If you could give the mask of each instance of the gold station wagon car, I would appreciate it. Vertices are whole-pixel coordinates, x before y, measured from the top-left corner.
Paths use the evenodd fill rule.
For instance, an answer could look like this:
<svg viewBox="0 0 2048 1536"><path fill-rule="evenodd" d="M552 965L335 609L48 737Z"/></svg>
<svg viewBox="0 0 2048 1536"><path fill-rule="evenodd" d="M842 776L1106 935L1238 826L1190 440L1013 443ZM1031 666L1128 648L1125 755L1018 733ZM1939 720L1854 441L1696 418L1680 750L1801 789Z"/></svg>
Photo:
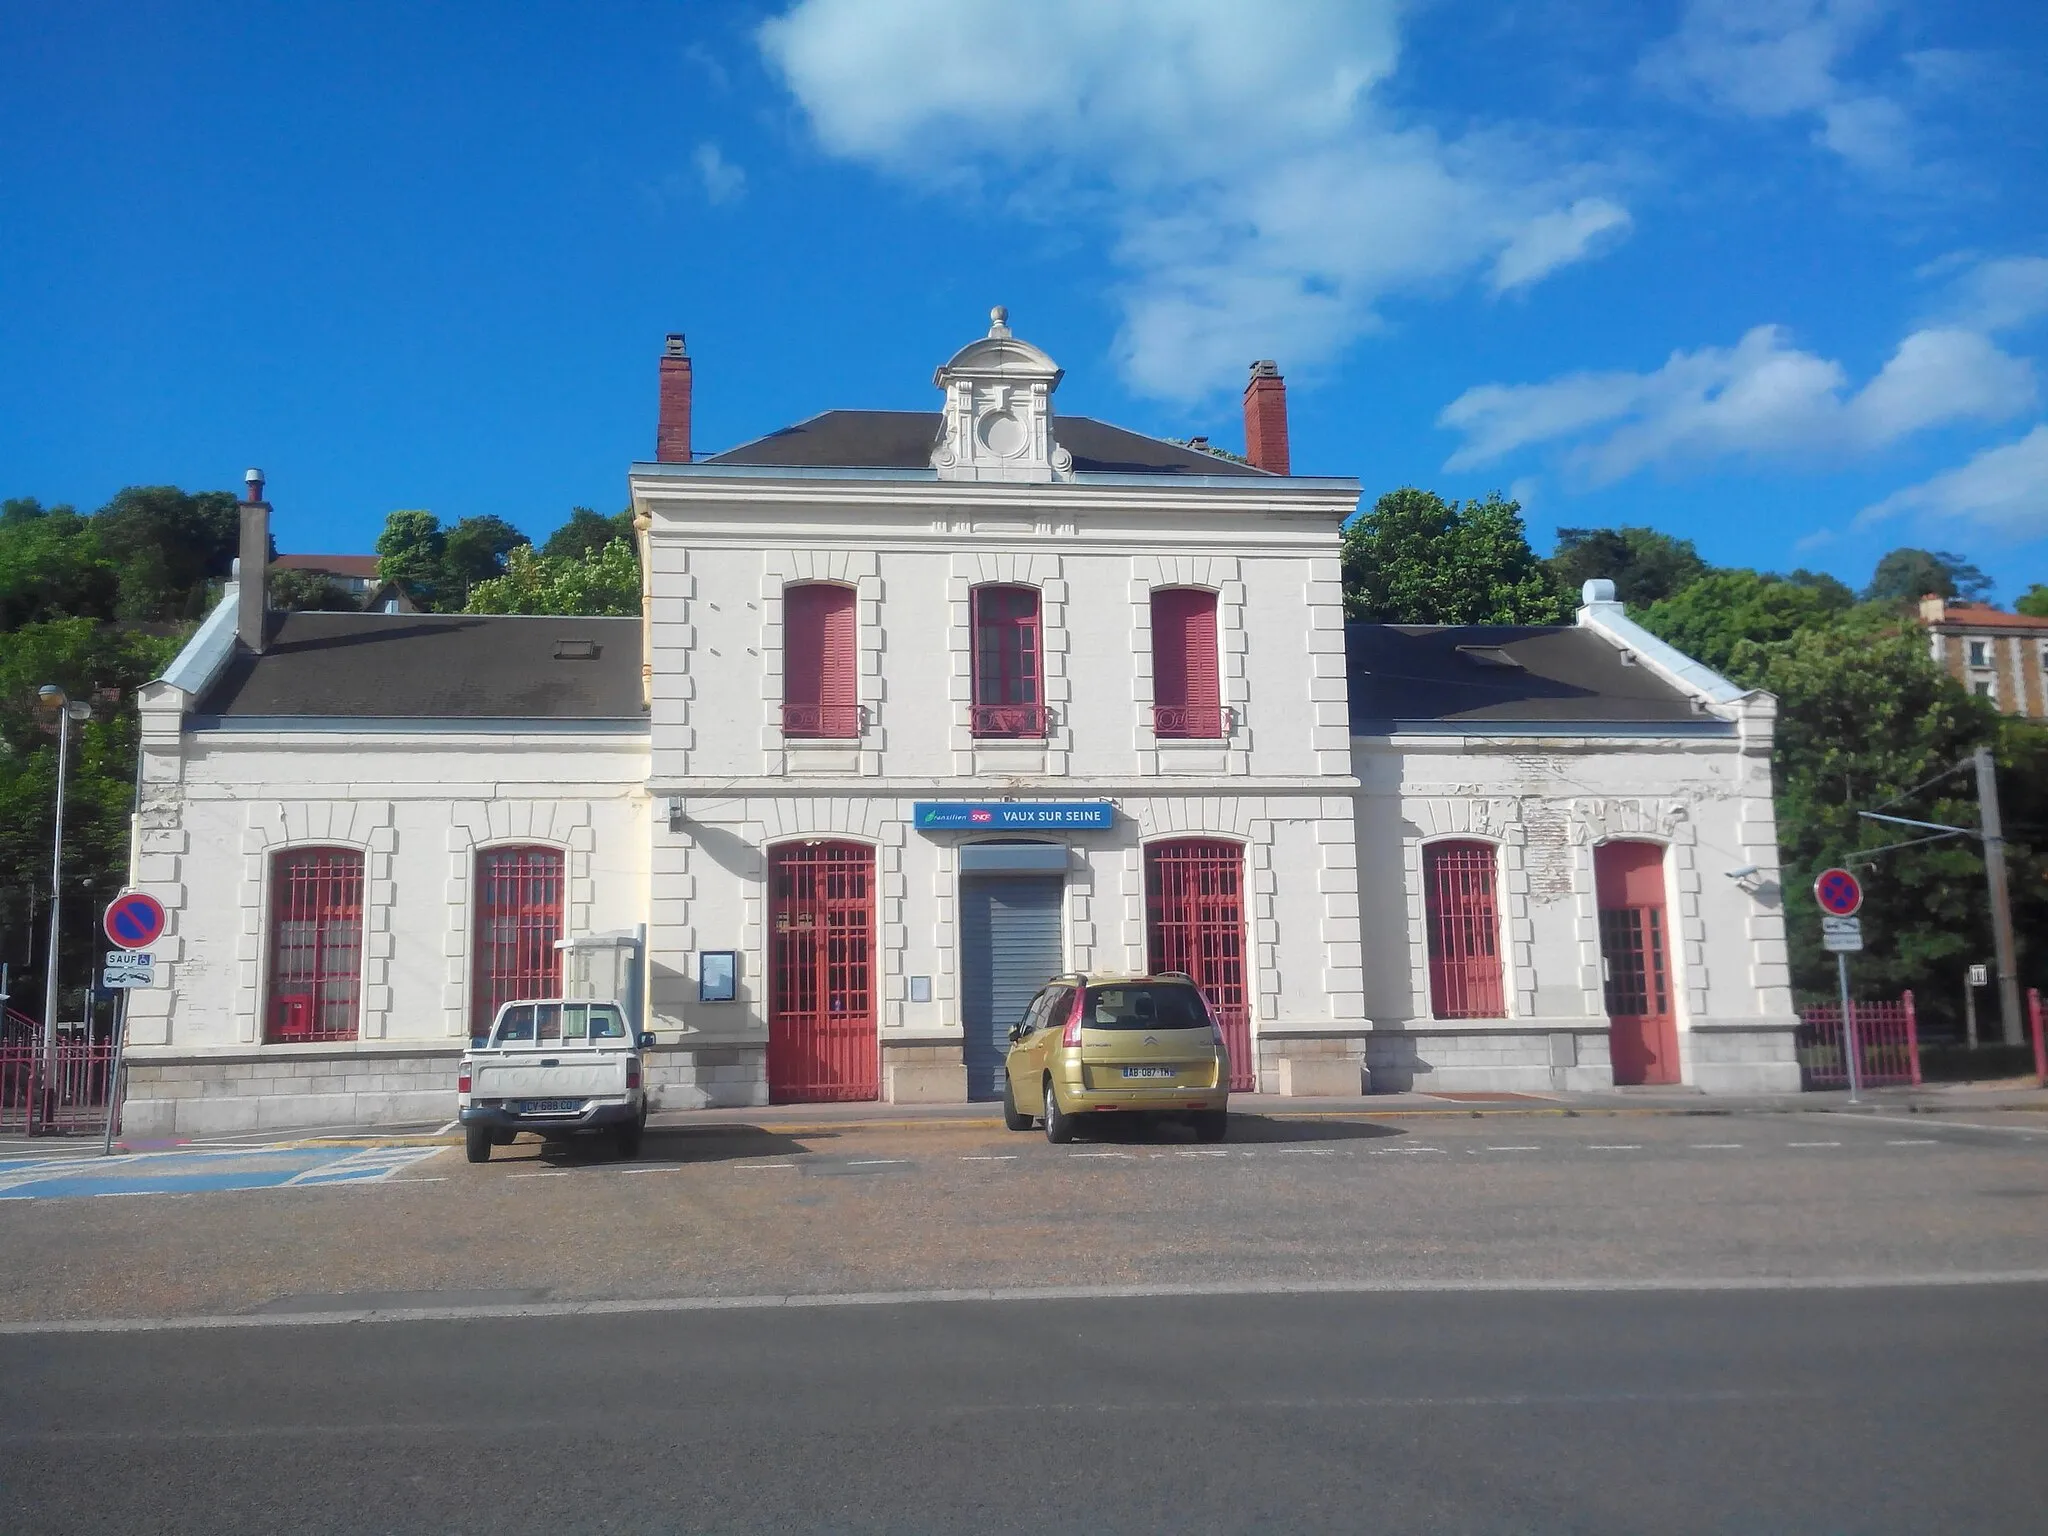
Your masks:
<svg viewBox="0 0 2048 1536"><path fill-rule="evenodd" d="M1026 1130L1042 1119L1049 1142L1065 1143L1073 1139L1082 1117L1092 1112L1123 1111L1190 1119L1200 1140L1218 1141L1226 1136L1229 1064L1223 1035L1192 978L1178 972L1139 976L1069 975L1053 979L1033 1000L1023 1020L1008 1032L1004 1120L1010 1130Z"/></svg>

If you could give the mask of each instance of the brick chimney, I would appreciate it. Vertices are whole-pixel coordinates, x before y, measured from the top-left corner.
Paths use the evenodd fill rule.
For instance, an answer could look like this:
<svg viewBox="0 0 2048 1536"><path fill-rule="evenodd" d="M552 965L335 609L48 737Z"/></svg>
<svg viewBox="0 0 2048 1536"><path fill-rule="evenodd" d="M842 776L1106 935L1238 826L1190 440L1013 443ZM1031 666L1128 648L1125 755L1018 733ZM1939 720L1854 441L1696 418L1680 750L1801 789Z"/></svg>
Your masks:
<svg viewBox="0 0 2048 1536"><path fill-rule="evenodd" d="M266 647L267 581L270 505L265 498L265 481L262 471L253 467L245 472L245 495L240 507L238 576L237 635L243 646L260 655Z"/></svg>
<svg viewBox="0 0 2048 1536"><path fill-rule="evenodd" d="M656 462L689 464L692 457L691 437L692 365L685 349L685 337L678 332L667 335L665 350L659 365L659 395Z"/></svg>
<svg viewBox="0 0 2048 1536"><path fill-rule="evenodd" d="M1939 624L1946 620L1946 601L1940 594L1924 594L1919 601L1919 613L1923 622Z"/></svg>
<svg viewBox="0 0 2048 1536"><path fill-rule="evenodd" d="M1260 360L1251 364L1250 377L1243 396L1245 427L1246 455L1255 467L1283 476L1291 473L1286 405L1285 384L1274 360Z"/></svg>

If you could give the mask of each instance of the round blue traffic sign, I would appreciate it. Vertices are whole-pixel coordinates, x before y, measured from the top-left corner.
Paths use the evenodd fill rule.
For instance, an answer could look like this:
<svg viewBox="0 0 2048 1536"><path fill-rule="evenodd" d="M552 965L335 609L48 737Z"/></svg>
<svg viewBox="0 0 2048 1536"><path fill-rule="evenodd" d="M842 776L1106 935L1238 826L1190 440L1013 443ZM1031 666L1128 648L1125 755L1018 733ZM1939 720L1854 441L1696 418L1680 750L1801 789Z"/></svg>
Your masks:
<svg viewBox="0 0 2048 1536"><path fill-rule="evenodd" d="M1822 871L1814 883L1814 891L1817 902L1824 913L1837 917L1852 917L1860 908L1863 898L1862 888L1856 876L1845 868L1832 868Z"/></svg>
<svg viewBox="0 0 2048 1536"><path fill-rule="evenodd" d="M166 925L166 912L157 898L139 892L128 892L117 898L106 910L103 925L107 938L122 948L132 950L147 949L160 938Z"/></svg>

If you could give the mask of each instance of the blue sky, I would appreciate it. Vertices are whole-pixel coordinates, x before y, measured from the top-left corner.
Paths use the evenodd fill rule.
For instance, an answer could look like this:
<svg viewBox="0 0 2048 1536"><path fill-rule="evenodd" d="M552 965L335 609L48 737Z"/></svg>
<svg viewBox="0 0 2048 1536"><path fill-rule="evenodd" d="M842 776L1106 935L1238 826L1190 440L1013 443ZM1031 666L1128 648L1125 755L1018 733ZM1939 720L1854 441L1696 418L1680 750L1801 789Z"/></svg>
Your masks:
<svg viewBox="0 0 2048 1536"><path fill-rule="evenodd" d="M834 405L933 409L932 367L984 328L991 303L1067 368L1058 406L1156 433L1242 442L1238 395L1250 358L1276 357L1289 380L1296 469L1523 499L1539 549L1558 526L1643 522L1692 539L1717 563L1824 568L1860 584L1883 549L1917 542L1982 563L2007 599L2048 572L2048 6L1923 0L1743 0L1569 5L1552 1L856 0L584 5L109 5L13 0L0 23L0 493L96 506L125 483L234 487L248 464L267 470L285 550L366 550L392 508L498 514L543 535L575 504L623 505L625 465L652 452L655 362L665 331L685 330L696 366L696 445L715 450Z"/></svg>

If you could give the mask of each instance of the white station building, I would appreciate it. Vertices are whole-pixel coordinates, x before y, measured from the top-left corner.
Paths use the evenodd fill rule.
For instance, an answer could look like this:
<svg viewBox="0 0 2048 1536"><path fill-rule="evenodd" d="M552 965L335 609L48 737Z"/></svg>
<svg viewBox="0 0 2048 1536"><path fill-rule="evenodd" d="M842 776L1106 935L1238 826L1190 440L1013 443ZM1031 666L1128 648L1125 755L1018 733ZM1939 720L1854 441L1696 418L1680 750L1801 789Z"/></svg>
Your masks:
<svg viewBox="0 0 2048 1536"><path fill-rule="evenodd" d="M646 588L641 619L263 612L261 576L237 584L143 701L142 791L131 877L170 911L154 987L131 994L126 1128L138 1135L445 1118L463 1045L508 998L618 993L658 1038L649 1074L666 1108L827 1100L956 1101L999 1094L1003 1034L1044 979L1065 970L1186 970L1207 992L1231 1040L1234 1087L1283 1094L1545 1091L1657 1082L1730 1093L1798 1087L1769 770L1774 700L1739 689L1635 627L1599 581L1567 627L1345 626L1338 541L1360 483L1289 472L1283 379L1260 362L1244 394L1249 463L1054 411L1061 371L995 314L991 330L937 370L937 411L834 410L701 460L689 450L690 362L676 336L661 359L657 458L629 472ZM269 510L252 470L241 569L264 560Z"/></svg>

